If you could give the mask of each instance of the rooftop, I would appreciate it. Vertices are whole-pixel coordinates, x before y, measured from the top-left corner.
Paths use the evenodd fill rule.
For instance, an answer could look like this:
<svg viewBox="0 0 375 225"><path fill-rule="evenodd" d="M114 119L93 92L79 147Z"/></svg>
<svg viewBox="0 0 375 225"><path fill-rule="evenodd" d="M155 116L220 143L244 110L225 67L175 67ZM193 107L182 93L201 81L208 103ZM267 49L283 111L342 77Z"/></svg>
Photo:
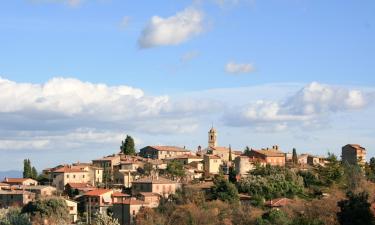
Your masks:
<svg viewBox="0 0 375 225"><path fill-rule="evenodd" d="M21 183L28 180L34 180L30 178L5 178L3 182L6 183Z"/></svg>
<svg viewBox="0 0 375 225"><path fill-rule="evenodd" d="M166 151L181 152L190 152L190 150L187 150L187 149L175 146L146 146L145 148L149 147L154 149L158 151Z"/></svg>
<svg viewBox="0 0 375 225"><path fill-rule="evenodd" d="M91 191L90 191L84 194L86 196L100 196L107 193L112 192L112 190L108 189L96 189Z"/></svg>
<svg viewBox="0 0 375 225"><path fill-rule="evenodd" d="M132 182L134 183L149 183L166 184L175 183L177 182L161 177L146 177L139 179L135 181Z"/></svg>

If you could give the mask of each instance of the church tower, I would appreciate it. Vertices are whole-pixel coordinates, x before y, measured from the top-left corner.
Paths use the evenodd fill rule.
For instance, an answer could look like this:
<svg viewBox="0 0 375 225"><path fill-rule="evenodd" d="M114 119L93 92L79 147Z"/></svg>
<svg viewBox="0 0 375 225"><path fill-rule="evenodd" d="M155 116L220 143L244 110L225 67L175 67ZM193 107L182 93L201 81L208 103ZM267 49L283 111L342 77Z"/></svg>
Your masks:
<svg viewBox="0 0 375 225"><path fill-rule="evenodd" d="M215 128L213 127L209 130L208 135L208 147L216 147L217 145L217 132Z"/></svg>

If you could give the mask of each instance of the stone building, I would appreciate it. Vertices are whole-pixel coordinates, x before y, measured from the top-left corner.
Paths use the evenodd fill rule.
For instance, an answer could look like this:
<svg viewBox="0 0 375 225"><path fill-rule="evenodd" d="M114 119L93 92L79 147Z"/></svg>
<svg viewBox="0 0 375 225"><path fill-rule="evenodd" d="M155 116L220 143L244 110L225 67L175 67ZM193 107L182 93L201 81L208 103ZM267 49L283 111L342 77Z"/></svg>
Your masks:
<svg viewBox="0 0 375 225"><path fill-rule="evenodd" d="M285 166L285 155L284 153L280 151L278 146L273 146L272 148L268 148L260 150L257 150L251 149L248 155L249 157L258 159L263 160L268 164L272 166Z"/></svg>
<svg viewBox="0 0 375 225"><path fill-rule="evenodd" d="M140 155L145 158L160 159L170 158L173 157L180 156L188 154L191 154L191 151L184 148L173 146L146 146L140 150Z"/></svg>
<svg viewBox="0 0 375 225"><path fill-rule="evenodd" d="M349 144L342 147L342 161L351 164L355 164L364 165L366 162L366 149L363 147L357 144Z"/></svg>

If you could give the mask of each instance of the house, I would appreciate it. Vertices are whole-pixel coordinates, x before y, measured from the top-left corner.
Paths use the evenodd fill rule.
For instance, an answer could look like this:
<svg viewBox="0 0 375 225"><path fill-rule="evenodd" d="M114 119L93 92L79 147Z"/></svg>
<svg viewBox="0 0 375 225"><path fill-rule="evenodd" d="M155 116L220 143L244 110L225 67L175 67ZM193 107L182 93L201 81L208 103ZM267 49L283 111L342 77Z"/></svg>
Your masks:
<svg viewBox="0 0 375 225"><path fill-rule="evenodd" d="M308 158L309 154L301 154L297 156L298 160L298 164L301 165L307 165L308 163Z"/></svg>
<svg viewBox="0 0 375 225"><path fill-rule="evenodd" d="M251 170L255 169L256 165L258 164L264 166L266 163L267 162L263 159L252 157L241 155L243 156L237 156L234 161L235 161L235 170L237 173L237 175L243 176L247 176Z"/></svg>
<svg viewBox="0 0 375 225"><path fill-rule="evenodd" d="M206 154L205 156L204 154L204 168L205 176L213 175L218 174L219 174L220 170L220 167L222 163L222 161L221 157L214 155L210 155Z"/></svg>
<svg viewBox="0 0 375 225"><path fill-rule="evenodd" d="M115 171L113 177L114 175L114 179L113 184L119 186L127 188L130 188L132 184L133 180L135 180L136 176L134 173L135 172L120 170L119 171Z"/></svg>
<svg viewBox="0 0 375 225"><path fill-rule="evenodd" d="M9 184L0 182L0 190L5 189L7 189L11 186Z"/></svg>
<svg viewBox="0 0 375 225"><path fill-rule="evenodd" d="M21 186L19 185L26 186L34 186L38 184L39 183L35 180L30 178L5 178L3 182L4 183L9 184L11 186Z"/></svg>
<svg viewBox="0 0 375 225"><path fill-rule="evenodd" d="M35 195L34 193L22 190L0 190L0 208L11 207L15 206L20 207L24 206L25 205L30 202L35 200Z"/></svg>
<svg viewBox="0 0 375 225"><path fill-rule="evenodd" d="M280 151L278 146L273 146L273 147L269 149L270 148L259 150L257 150L251 149L249 153L248 154L249 157L253 157L258 159L263 160L268 164L272 166L285 166L285 155L284 153Z"/></svg>
<svg viewBox="0 0 375 225"><path fill-rule="evenodd" d="M35 194L37 198L53 196L56 192L56 188L51 186L37 185L35 186L20 186L19 189L20 189L31 192Z"/></svg>
<svg viewBox="0 0 375 225"><path fill-rule="evenodd" d="M145 158L159 159L163 159L168 158L179 156L187 154L191 154L191 151L184 148L173 146L146 146L140 150L140 155Z"/></svg>
<svg viewBox="0 0 375 225"><path fill-rule="evenodd" d="M114 180L113 179L114 166L119 164L121 160L121 155L117 154L118 155L112 155L108 156L98 159L92 161L93 166L104 169L103 170L103 173L102 178L103 176L102 182L105 183L110 183Z"/></svg>
<svg viewBox="0 0 375 225"><path fill-rule="evenodd" d="M364 165L366 162L366 149L363 147L357 144L349 144L342 147L342 162L346 162L350 164L355 164Z"/></svg>
<svg viewBox="0 0 375 225"><path fill-rule="evenodd" d="M154 208L158 207L160 202L161 196L159 194L150 192L140 192L138 195L138 199L147 203L149 208Z"/></svg>
<svg viewBox="0 0 375 225"><path fill-rule="evenodd" d="M69 199L65 199L65 201L68 207L70 219L70 222L74 224L75 223L77 222L78 218L78 211L77 206L78 208L78 203L75 201Z"/></svg>
<svg viewBox="0 0 375 225"><path fill-rule="evenodd" d="M167 197L171 194L174 194L176 191L180 186L180 184L176 182L162 177L156 176L148 176L150 177L145 177L135 181L133 181L132 186L132 194L135 195L139 194L141 192L149 192L156 193L162 196Z"/></svg>
<svg viewBox="0 0 375 225"><path fill-rule="evenodd" d="M131 199L127 199L122 202L120 202L114 203L112 209L113 213L112 217L118 220L119 224L122 225L131 225L135 223L135 218L141 208L146 207L148 207L148 203L145 202L134 198L129 198Z"/></svg>
<svg viewBox="0 0 375 225"><path fill-rule="evenodd" d="M322 156L317 156L309 155L307 159L307 164L311 166L315 166L319 165L321 166L325 166L326 160L327 162L326 157Z"/></svg>
<svg viewBox="0 0 375 225"><path fill-rule="evenodd" d="M112 204L112 198L113 190L107 189L96 189L83 194L85 212L88 213L89 217L93 217L95 213L106 213L108 208L113 205Z"/></svg>
<svg viewBox="0 0 375 225"><path fill-rule="evenodd" d="M240 151L236 151L234 150L232 151L231 147L228 147L212 146L207 149L207 154L215 155L220 157L223 161L227 162L228 161L234 160L236 157L241 155L243 153Z"/></svg>
<svg viewBox="0 0 375 225"><path fill-rule="evenodd" d="M71 197L78 195L81 195L85 193L97 189L90 184L86 183L69 183L65 185L65 193L69 195Z"/></svg>
<svg viewBox="0 0 375 225"><path fill-rule="evenodd" d="M112 195L112 203L116 203L121 202L126 199L131 198L131 195L126 194L121 192L114 192Z"/></svg>
<svg viewBox="0 0 375 225"><path fill-rule="evenodd" d="M81 167L77 167L68 165L66 166L60 167L56 169L54 169L51 173L53 181L52 182L52 186L56 187L58 191L63 191L66 184L71 183L91 183L90 174L90 172Z"/></svg>
<svg viewBox="0 0 375 225"><path fill-rule="evenodd" d="M184 165L187 165L193 162L199 162L203 161L203 157L190 154L182 154L184 155L180 155L164 159L167 161L177 161Z"/></svg>

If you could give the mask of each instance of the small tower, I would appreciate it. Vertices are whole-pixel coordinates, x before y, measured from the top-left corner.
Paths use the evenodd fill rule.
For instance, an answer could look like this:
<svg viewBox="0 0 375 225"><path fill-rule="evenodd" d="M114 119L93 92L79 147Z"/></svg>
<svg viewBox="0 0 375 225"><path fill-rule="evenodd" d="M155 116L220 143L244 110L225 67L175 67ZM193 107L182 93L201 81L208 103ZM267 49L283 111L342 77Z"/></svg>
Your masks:
<svg viewBox="0 0 375 225"><path fill-rule="evenodd" d="M208 147L216 147L217 145L217 133L216 129L212 126L208 133Z"/></svg>

